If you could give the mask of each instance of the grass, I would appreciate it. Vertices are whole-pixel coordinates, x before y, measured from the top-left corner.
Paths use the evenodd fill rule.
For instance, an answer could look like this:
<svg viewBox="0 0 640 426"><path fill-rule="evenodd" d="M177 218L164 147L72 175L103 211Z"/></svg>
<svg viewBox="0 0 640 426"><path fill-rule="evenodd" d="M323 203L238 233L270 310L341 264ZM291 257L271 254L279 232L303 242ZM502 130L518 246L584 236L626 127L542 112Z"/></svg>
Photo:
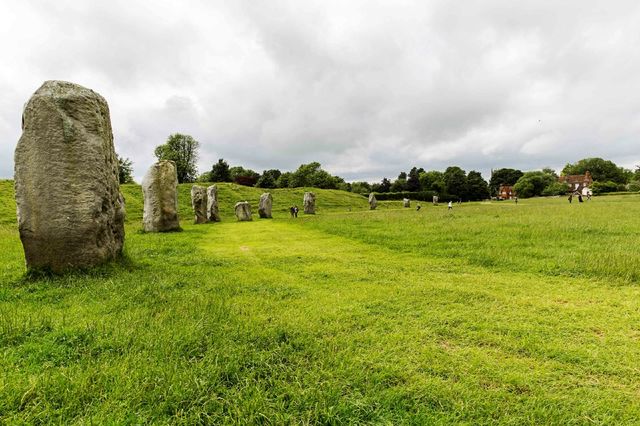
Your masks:
<svg viewBox="0 0 640 426"><path fill-rule="evenodd" d="M232 219L232 203L245 198L256 205L260 190L224 185L220 188L223 222L196 226L183 219L183 233L149 234L140 233L141 199L138 186L124 186L128 209L126 259L89 273L25 280L22 250L16 229L11 182L0 183L0 422L11 423L243 423L532 424L636 424L640 414L640 344L640 319L638 277L640 196L613 196L570 205L563 199L521 200L517 206L511 203L468 203L449 211L423 203L423 210L399 209L399 203L382 203L382 210L366 211L366 199L337 191L318 191L319 212L315 217L288 218L288 205L301 202L303 191L274 190L275 219L238 223ZM188 186L180 187L181 216L189 219Z"/></svg>

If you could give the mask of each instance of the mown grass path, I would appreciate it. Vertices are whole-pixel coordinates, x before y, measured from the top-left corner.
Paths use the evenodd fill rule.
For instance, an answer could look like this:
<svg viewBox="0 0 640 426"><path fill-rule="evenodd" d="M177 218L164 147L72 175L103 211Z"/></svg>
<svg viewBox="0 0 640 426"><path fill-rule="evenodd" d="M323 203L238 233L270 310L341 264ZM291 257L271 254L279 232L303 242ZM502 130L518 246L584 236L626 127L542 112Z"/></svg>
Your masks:
<svg viewBox="0 0 640 426"><path fill-rule="evenodd" d="M126 250L130 261L84 274L24 281L21 250L15 229L1 225L3 270L0 302L0 421L11 423L229 423L592 424L635 424L640 416L640 344L640 291L628 266L639 254L632 245L622 257L619 243L635 241L637 201L613 200L606 203L626 203L612 223L597 224L596 208L606 212L604 203L576 213L551 200L517 206L472 204L455 209L452 216L443 209L370 211L236 223L228 220L218 224L185 225L185 232L170 234L141 234L137 225L128 225ZM567 247L579 247L586 216L590 241L603 245L581 255L619 259L610 269L595 271L561 259ZM479 241L489 225L502 225L502 240ZM552 245L545 233L558 236ZM575 213L578 221L565 219Z"/></svg>

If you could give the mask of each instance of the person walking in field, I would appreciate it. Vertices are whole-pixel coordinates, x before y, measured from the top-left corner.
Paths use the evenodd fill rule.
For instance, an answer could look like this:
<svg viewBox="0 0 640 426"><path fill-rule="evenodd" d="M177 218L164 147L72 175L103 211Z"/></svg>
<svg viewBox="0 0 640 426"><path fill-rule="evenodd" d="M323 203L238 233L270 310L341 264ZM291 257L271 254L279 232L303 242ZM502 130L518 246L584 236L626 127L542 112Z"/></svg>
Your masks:
<svg viewBox="0 0 640 426"><path fill-rule="evenodd" d="M568 200L570 204L572 203L573 195L574 194L570 194L568 198Z"/></svg>
<svg viewBox="0 0 640 426"><path fill-rule="evenodd" d="M515 204L518 204L518 197L517 196L513 199L515 200Z"/></svg>
<svg viewBox="0 0 640 426"><path fill-rule="evenodd" d="M298 212L299 210L297 206L298 205L294 206L293 211L295 219L296 218L298 217Z"/></svg>
<svg viewBox="0 0 640 426"><path fill-rule="evenodd" d="M290 212L291 218L295 217L294 216L294 206L291 206L289 210Z"/></svg>
<svg viewBox="0 0 640 426"><path fill-rule="evenodd" d="M448 204L448 210L452 210L453 206L452 201L449 201Z"/></svg>

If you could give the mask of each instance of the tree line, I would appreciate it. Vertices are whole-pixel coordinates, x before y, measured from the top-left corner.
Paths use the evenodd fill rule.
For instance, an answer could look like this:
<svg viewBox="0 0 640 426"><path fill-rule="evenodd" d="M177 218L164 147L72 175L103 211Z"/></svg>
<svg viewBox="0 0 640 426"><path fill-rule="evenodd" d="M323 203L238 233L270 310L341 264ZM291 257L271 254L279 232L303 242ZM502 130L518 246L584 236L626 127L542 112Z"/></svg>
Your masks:
<svg viewBox="0 0 640 426"><path fill-rule="evenodd" d="M451 166L442 171L414 167L407 173L403 171L392 181L385 177L379 182L371 183L362 181L349 183L339 176L335 176L324 170L318 162L303 164L295 171L265 170L261 173L241 166L231 166L222 158L212 165L210 170L198 174L196 163L198 158L199 142L189 135L177 133L169 136L165 143L156 147L154 153L158 160L170 160L175 161L179 183L197 182L233 182L241 185L268 188L314 187L326 189L338 189L361 194L375 193L386 194L388 199L392 199L394 193L401 197L414 193L429 194L467 201L481 200L496 196L501 185L513 186L517 195L522 198L545 195L561 195L569 192L569 185L559 182L557 173L551 168L524 172L510 167L494 170L488 183L479 172L474 170L468 172L457 166ZM640 191L640 165L633 171L618 166L611 161L600 158L586 158L574 163L567 163L560 175L581 175L589 171L594 181L592 188L594 193L621 191ZM118 156L120 183L132 183L132 160Z"/></svg>

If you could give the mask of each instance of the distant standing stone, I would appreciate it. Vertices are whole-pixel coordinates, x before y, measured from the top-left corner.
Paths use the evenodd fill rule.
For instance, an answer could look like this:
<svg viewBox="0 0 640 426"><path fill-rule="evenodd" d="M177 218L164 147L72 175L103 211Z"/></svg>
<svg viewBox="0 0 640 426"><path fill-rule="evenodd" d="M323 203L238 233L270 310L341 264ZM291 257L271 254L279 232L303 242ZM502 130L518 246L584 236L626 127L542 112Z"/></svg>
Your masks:
<svg viewBox="0 0 640 426"><path fill-rule="evenodd" d="M410 206L410 200L406 198L404 198L403 201L403 207L405 208L409 208Z"/></svg>
<svg viewBox="0 0 640 426"><path fill-rule="evenodd" d="M437 196L433 196L432 203L433 201L433 205L437 206L439 201L439 197Z"/></svg>
<svg viewBox="0 0 640 426"><path fill-rule="evenodd" d="M252 216L250 204L245 201L236 203L234 207L236 216L239 221L252 221Z"/></svg>
<svg viewBox="0 0 640 426"><path fill-rule="evenodd" d="M315 193L311 192L306 192L304 193L303 204L303 210L305 214L315 214L315 202L316 198Z"/></svg>
<svg viewBox="0 0 640 426"><path fill-rule="evenodd" d="M144 177L142 183L142 187L144 200L143 215L143 227L146 232L164 232L180 230L178 215L177 186L177 175L175 163L172 161L159 161L151 166Z"/></svg>
<svg viewBox="0 0 640 426"><path fill-rule="evenodd" d="M374 193L370 193L369 196L368 201L370 206L370 210L375 210L377 206L377 200L375 197Z"/></svg>
<svg viewBox="0 0 640 426"><path fill-rule="evenodd" d="M197 185L193 185L191 189L191 198L192 206L194 213L194 223L197 224L207 223L207 195L205 187Z"/></svg>
<svg viewBox="0 0 640 426"><path fill-rule="evenodd" d="M217 188L216 184L211 186L207 187L206 193L207 197L207 220L211 222L217 222L222 221L219 212L218 205L217 192Z"/></svg>
<svg viewBox="0 0 640 426"><path fill-rule="evenodd" d="M121 253L124 241L124 226L125 208L118 181L118 164L115 153L108 105L103 97L89 89L72 83L60 81L46 81L32 96L24 108L22 119L22 135L15 150L15 191L19 231L25 254L27 268L47 270L58 273L71 269L89 267L114 259Z"/></svg>
<svg viewBox="0 0 640 426"><path fill-rule="evenodd" d="M272 207L273 201L271 193L263 193L260 198L259 204L258 211L260 218L272 218Z"/></svg>

